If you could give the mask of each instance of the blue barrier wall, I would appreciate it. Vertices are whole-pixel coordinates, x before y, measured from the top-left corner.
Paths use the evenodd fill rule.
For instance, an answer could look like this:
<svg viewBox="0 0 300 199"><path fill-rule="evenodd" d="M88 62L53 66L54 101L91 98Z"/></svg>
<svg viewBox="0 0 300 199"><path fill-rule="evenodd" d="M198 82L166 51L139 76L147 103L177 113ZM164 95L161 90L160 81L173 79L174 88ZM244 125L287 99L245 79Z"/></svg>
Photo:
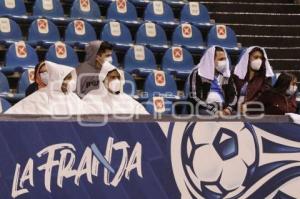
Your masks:
<svg viewBox="0 0 300 199"><path fill-rule="evenodd" d="M299 186L300 180L300 126L290 123L257 123L233 122L211 122L207 121L193 122L153 122L110 122L104 126L92 127L84 127L74 121L26 121L22 122L8 121L1 121L0 129L0 198L92 198L150 198L236 198L300 198Z"/></svg>

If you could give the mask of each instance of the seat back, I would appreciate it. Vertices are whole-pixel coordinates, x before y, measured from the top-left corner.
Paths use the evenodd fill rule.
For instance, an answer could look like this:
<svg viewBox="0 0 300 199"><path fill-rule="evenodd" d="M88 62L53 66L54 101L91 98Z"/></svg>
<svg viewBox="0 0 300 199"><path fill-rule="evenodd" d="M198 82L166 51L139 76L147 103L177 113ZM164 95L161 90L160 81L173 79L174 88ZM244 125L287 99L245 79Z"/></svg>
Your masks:
<svg viewBox="0 0 300 199"><path fill-rule="evenodd" d="M1 43L9 41L17 41L22 40L22 32L19 25L13 20L8 18L3 18L5 17L1 18L0 19L0 41Z"/></svg>
<svg viewBox="0 0 300 199"><path fill-rule="evenodd" d="M155 97L151 98L145 103L144 104L146 110L151 114L157 114L168 115L172 113L172 102L167 100L162 97Z"/></svg>
<svg viewBox="0 0 300 199"><path fill-rule="evenodd" d="M184 5L181 11L180 18L181 22L193 23L197 24L202 23L210 23L210 17L208 11L208 9L202 4L198 2L189 2L188 4Z"/></svg>
<svg viewBox="0 0 300 199"><path fill-rule="evenodd" d="M11 104L6 100L2 98L0 98L0 113L3 113L11 107Z"/></svg>
<svg viewBox="0 0 300 199"><path fill-rule="evenodd" d="M36 0L33 7L33 16L37 16L50 17L64 17L64 11L62 6L59 0Z"/></svg>
<svg viewBox="0 0 300 199"><path fill-rule="evenodd" d="M130 2L126 0L117 0L113 2L112 2L108 8L107 13L107 19L111 19L123 21L136 21L137 19L137 14L135 6Z"/></svg>
<svg viewBox="0 0 300 199"><path fill-rule="evenodd" d="M94 0L75 0L72 5L70 13L70 17L73 18L92 19L100 19L101 16L101 12L97 4Z"/></svg>
<svg viewBox="0 0 300 199"><path fill-rule="evenodd" d="M1 72L0 73L0 93L7 92L9 92L9 84L7 79L5 75Z"/></svg>
<svg viewBox="0 0 300 199"><path fill-rule="evenodd" d="M116 44L116 43L125 44L131 44L132 42L132 37L130 32L128 28L123 24L118 22L112 21L111 21L104 26L101 34L101 38L104 42L105 41Z"/></svg>
<svg viewBox="0 0 300 199"><path fill-rule="evenodd" d="M161 26L157 24L150 22L146 22L140 26L136 34L136 43L139 44L145 45L149 44L158 45L167 45L167 37L165 32Z"/></svg>
<svg viewBox="0 0 300 199"><path fill-rule="evenodd" d="M10 15L15 16L22 16L26 15L26 8L24 2L25 1L15 0L1 0L0 3L0 16Z"/></svg>
<svg viewBox="0 0 300 199"><path fill-rule="evenodd" d="M78 42L87 43L91 41L93 41L97 39L95 30L94 29L89 23L84 21L85 20L74 20L68 24L65 34L65 42Z"/></svg>
<svg viewBox="0 0 300 199"><path fill-rule="evenodd" d="M178 26L173 33L172 37L172 41L173 45L186 46L204 46L203 38L202 34L198 28L188 23L185 23Z"/></svg>
<svg viewBox="0 0 300 199"><path fill-rule="evenodd" d="M209 47L214 45L218 45L223 47L226 48L236 48L237 46L237 40L235 32L229 27L224 25L214 25L210 30L207 37L207 44Z"/></svg>
<svg viewBox="0 0 300 199"><path fill-rule="evenodd" d="M149 2L145 10L144 15L144 19L145 21L162 22L173 22L174 20L174 14L172 9L169 5L162 1L151 1L153 2Z"/></svg>

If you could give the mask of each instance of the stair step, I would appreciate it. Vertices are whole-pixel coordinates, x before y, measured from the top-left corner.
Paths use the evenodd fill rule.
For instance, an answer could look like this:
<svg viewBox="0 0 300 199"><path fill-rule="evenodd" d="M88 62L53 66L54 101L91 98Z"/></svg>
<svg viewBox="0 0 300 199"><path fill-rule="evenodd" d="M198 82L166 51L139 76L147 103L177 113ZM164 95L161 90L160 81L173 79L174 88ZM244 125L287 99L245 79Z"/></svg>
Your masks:
<svg viewBox="0 0 300 199"><path fill-rule="evenodd" d="M272 3L287 4L294 4L294 0L267 0L269 1L263 0L245 0L243 1L239 1L241 2L256 3ZM204 3L205 2L227 2L238 3L233 0L231 1L222 0L201 0L200 2Z"/></svg>
<svg viewBox="0 0 300 199"><path fill-rule="evenodd" d="M300 38L298 37L279 37L281 36L275 37L270 37L258 35L237 35L238 41L238 42L242 43L243 46L247 46L256 45L262 46L277 47L296 47L300 46Z"/></svg>

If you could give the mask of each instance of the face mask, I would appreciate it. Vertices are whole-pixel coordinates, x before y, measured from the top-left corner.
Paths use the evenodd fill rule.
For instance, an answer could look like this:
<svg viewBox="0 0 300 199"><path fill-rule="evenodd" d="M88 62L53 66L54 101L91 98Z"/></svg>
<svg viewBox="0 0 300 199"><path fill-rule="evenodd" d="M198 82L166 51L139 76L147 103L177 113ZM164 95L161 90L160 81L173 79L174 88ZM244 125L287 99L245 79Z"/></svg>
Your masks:
<svg viewBox="0 0 300 199"><path fill-rule="evenodd" d="M113 60L111 55L110 57L105 58L105 62L106 61L112 64Z"/></svg>
<svg viewBox="0 0 300 199"><path fill-rule="evenodd" d="M49 76L48 72L42 72L44 73L40 73L40 77L42 81L45 85L47 85L49 81Z"/></svg>
<svg viewBox="0 0 300 199"><path fill-rule="evenodd" d="M262 63L262 59L256 59L252 61L250 65L251 67L254 71L259 71L261 67Z"/></svg>
<svg viewBox="0 0 300 199"><path fill-rule="evenodd" d="M216 66L216 70L221 73L223 73L224 72L226 68L227 62L228 61L224 60L222 61L218 61Z"/></svg>
<svg viewBox="0 0 300 199"><path fill-rule="evenodd" d="M121 88L121 81L119 79L115 79L111 81L108 86L111 91L116 94L119 92L120 92Z"/></svg>
<svg viewBox="0 0 300 199"><path fill-rule="evenodd" d="M294 95L297 91L298 89L298 87L296 86L291 86L291 84L289 88L286 92L286 94L290 96Z"/></svg>

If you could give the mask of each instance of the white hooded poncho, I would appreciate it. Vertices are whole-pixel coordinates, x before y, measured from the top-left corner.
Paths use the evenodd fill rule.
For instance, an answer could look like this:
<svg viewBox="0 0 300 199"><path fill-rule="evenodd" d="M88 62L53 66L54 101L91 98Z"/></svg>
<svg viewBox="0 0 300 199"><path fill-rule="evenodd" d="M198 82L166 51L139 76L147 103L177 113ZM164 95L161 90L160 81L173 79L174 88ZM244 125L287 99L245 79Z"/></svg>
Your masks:
<svg viewBox="0 0 300 199"><path fill-rule="evenodd" d="M67 66L57 64L52 62L46 61L46 66L48 71L49 77L49 81L48 85L44 88L40 89L22 100L5 112L5 114L17 114L50 115L67 115L84 114L88 114L89 112L83 104L79 97L74 93L70 92L66 94L62 93L61 88L62 82L64 77L74 69ZM85 107L84 113L80 108Z"/></svg>
<svg viewBox="0 0 300 199"><path fill-rule="evenodd" d="M128 114L132 115L145 114L149 114L141 104L128 95L121 91L120 94L113 94L108 91L104 85L103 82L109 72L118 69L108 62L105 62L102 67L99 78L100 82L100 89L90 91L82 100L91 107L90 108L94 110L93 114L100 114L104 115L113 114Z"/></svg>

